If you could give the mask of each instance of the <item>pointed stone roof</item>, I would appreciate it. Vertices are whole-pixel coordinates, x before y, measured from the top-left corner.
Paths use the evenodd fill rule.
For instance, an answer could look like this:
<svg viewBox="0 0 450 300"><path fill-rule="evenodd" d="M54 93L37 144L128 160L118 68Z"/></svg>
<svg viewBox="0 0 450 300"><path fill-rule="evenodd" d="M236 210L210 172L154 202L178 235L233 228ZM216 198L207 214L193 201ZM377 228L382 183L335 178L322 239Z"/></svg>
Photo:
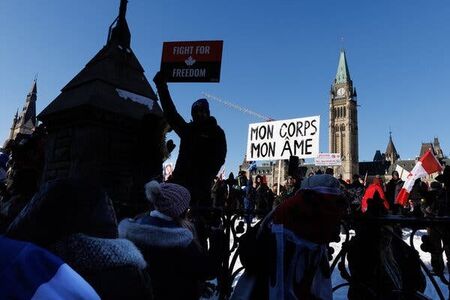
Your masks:
<svg viewBox="0 0 450 300"><path fill-rule="evenodd" d="M439 142L438 138L435 137L433 142L426 143L422 143L421 148L419 154L419 158L423 156L426 151L431 150L432 150L434 155L439 159L443 159L446 157L445 156Z"/></svg>
<svg viewBox="0 0 450 300"><path fill-rule="evenodd" d="M426 151L431 150L435 155L436 153L436 152L434 148L433 143L422 143L421 146L420 153L419 151L419 156L418 156L419 158L423 156L424 155Z"/></svg>
<svg viewBox="0 0 450 300"><path fill-rule="evenodd" d="M380 150L376 150L373 160L373 162L375 162L384 161L384 159L383 155L382 155Z"/></svg>
<svg viewBox="0 0 450 300"><path fill-rule="evenodd" d="M31 88L26 98L25 104L21 112L17 121L16 127L24 126L26 123L34 128L36 125L36 111L37 89L37 82L38 81L34 80Z"/></svg>
<svg viewBox="0 0 450 300"><path fill-rule="evenodd" d="M37 118L44 120L50 115L78 107L88 105L115 112L137 119L148 113L161 113L161 109L156 102L157 97L144 74L144 70L130 47L131 36L125 16L127 0L121 0L119 14L109 29L107 43L65 87L61 90L61 94L46 107Z"/></svg>
<svg viewBox="0 0 450 300"><path fill-rule="evenodd" d="M27 95L26 100L21 112L17 111L13 120L10 132L9 139L15 140L18 134L26 135L30 135L33 133L36 126L36 112L37 90L37 83L36 79L35 79L29 92Z"/></svg>
<svg viewBox="0 0 450 300"><path fill-rule="evenodd" d="M389 141L386 149L385 154L386 159L390 160L393 162L394 162L400 157L397 151L393 142L391 132L389 136Z"/></svg>
<svg viewBox="0 0 450 300"><path fill-rule="evenodd" d="M335 83L346 83L351 81L350 75L349 71L346 57L345 50L342 49L340 52L339 62L335 79Z"/></svg>

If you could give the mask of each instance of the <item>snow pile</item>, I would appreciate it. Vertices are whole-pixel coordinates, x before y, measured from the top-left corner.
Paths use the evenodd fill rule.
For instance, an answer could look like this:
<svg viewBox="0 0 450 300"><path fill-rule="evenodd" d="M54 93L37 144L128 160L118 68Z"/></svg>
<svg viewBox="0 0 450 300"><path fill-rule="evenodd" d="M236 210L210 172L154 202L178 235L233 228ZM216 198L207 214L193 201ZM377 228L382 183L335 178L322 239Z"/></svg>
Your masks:
<svg viewBox="0 0 450 300"><path fill-rule="evenodd" d="M150 111L153 109L153 105L154 101L152 99L133 93L125 90L119 89L117 87L116 91L120 97L126 100L126 99L130 99L132 101L137 103L142 104L148 107Z"/></svg>

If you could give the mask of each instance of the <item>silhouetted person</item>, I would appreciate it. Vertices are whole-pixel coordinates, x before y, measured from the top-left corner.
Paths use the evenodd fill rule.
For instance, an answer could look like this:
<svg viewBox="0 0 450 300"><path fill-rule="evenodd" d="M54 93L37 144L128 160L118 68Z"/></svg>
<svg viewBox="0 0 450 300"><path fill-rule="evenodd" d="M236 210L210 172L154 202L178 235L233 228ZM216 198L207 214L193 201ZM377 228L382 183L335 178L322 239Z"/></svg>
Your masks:
<svg viewBox="0 0 450 300"><path fill-rule="evenodd" d="M367 211L361 216L361 221L356 224L355 230L356 234L348 244L348 266L351 274L352 282L348 291L348 299L374 299L403 299L395 295L395 291L401 291L409 296L404 299L421 299L415 292L423 292L426 286L425 278L420 269L419 258L417 252L409 247L401 240L394 238L392 225L375 222L371 222L377 218L381 218L388 213L387 201L378 188L373 190L367 200ZM378 185L375 183L370 186Z"/></svg>
<svg viewBox="0 0 450 300"><path fill-rule="evenodd" d="M189 190L179 185L171 183L159 183L154 180L145 185L145 192L148 200L155 209L133 219L124 219L119 225L119 235L130 240L139 247L148 263L148 270L151 279L155 300L178 299L194 300L200 298L202 288L202 284L205 280L214 278L221 262L220 255L222 247L221 232L216 230L212 238L211 247L209 251L199 245L196 234L191 223L184 219L189 206L190 198Z"/></svg>
<svg viewBox="0 0 450 300"><path fill-rule="evenodd" d="M450 227L447 225L436 225L431 227L427 228L428 236L423 236L421 248L424 251L431 253L431 264L434 272L439 275L442 275L445 269L443 254L443 250L448 258L450 255ZM425 201L424 210L427 217L436 217L450 216L450 199L449 195L450 179L450 166L446 166L443 173L436 177L436 182L432 182L429 191L425 195ZM447 269L450 265L447 261Z"/></svg>
<svg viewBox="0 0 450 300"><path fill-rule="evenodd" d="M334 172L333 168L328 168L325 170L325 174L327 174L333 176L334 176Z"/></svg>
<svg viewBox="0 0 450 300"><path fill-rule="evenodd" d="M210 116L209 105L206 99L200 99L193 103L191 111L192 121L188 123L183 118L177 111L170 95L166 81L162 73L158 72L154 77L154 81L156 85L165 117L171 127L177 134L180 138L180 145L178 157L173 174L173 182L183 185L191 192L191 206L196 207L211 207L210 188L214 178L224 163L226 154L226 141L224 131L219 127L215 118Z"/></svg>
<svg viewBox="0 0 450 300"><path fill-rule="evenodd" d="M389 202L389 204L391 208L395 213L399 209L395 203L395 199L396 199L398 194L403 186L404 182L400 179L399 174L397 171L393 171L391 180L386 184L386 197Z"/></svg>
<svg viewBox="0 0 450 300"><path fill-rule="evenodd" d="M117 238L118 232L116 217L112 203L106 192L99 187L84 180L72 178L68 179L58 179L44 183L32 199L10 225L5 233L8 238L31 242L48 250L59 257L84 278L95 290L102 299L152 299L152 291L150 279L145 269L147 264L142 255L133 243L128 240Z"/></svg>

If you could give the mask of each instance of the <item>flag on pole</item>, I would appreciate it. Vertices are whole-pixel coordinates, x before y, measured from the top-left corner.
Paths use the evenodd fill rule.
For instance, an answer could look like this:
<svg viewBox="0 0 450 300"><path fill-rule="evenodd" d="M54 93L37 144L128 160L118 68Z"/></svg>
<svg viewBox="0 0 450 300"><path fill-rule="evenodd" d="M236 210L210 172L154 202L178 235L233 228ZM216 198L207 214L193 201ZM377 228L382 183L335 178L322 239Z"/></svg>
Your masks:
<svg viewBox="0 0 450 300"><path fill-rule="evenodd" d="M256 170L257 168L257 166L256 161L251 161L248 168L248 170L251 174L251 172Z"/></svg>
<svg viewBox="0 0 450 300"><path fill-rule="evenodd" d="M433 173L442 171L442 167L441 165L434 155L431 150L428 150L418 161L413 169L409 174L403 186L396 199L396 203L401 205L405 205L408 201L409 195L413 187L415 182L418 178L422 178L428 175Z"/></svg>

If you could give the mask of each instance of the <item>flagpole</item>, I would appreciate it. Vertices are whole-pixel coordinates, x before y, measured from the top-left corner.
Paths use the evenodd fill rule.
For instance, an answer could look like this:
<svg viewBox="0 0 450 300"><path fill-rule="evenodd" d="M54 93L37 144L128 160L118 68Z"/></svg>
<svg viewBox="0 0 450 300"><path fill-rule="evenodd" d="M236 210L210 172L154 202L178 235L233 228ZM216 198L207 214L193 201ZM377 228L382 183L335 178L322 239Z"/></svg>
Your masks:
<svg viewBox="0 0 450 300"><path fill-rule="evenodd" d="M280 195L280 191L281 187L280 183L281 177L281 160L279 160L278 163L278 183L277 192L277 196Z"/></svg>

